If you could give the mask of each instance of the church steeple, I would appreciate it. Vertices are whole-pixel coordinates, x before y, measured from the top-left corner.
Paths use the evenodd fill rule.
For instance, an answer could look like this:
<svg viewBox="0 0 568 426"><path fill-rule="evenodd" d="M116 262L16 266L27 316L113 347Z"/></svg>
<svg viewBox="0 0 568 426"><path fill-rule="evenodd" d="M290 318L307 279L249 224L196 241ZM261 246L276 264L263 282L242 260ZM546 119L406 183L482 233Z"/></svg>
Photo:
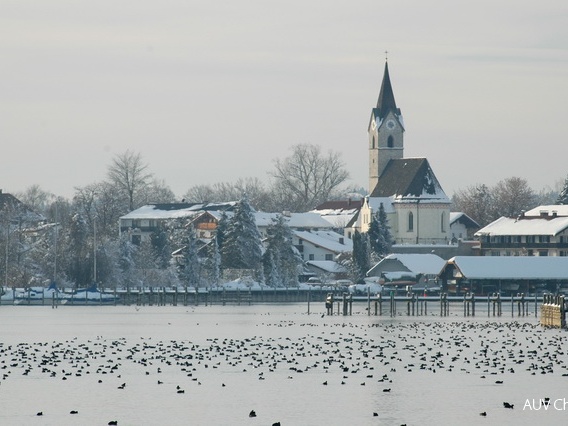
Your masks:
<svg viewBox="0 0 568 426"><path fill-rule="evenodd" d="M403 148L404 150L403 138L405 129L400 109L397 107L392 87L389 73L388 62L385 62L385 67L378 100L376 107L373 108L368 128L369 142L369 192L372 193L379 181L379 179L391 159L399 159L403 158Z"/></svg>
<svg viewBox="0 0 568 426"><path fill-rule="evenodd" d="M384 119L390 110L400 115L400 110L397 108L391 83L390 78L388 66L388 61L385 61L384 73L376 108L377 110L377 116L382 119Z"/></svg>

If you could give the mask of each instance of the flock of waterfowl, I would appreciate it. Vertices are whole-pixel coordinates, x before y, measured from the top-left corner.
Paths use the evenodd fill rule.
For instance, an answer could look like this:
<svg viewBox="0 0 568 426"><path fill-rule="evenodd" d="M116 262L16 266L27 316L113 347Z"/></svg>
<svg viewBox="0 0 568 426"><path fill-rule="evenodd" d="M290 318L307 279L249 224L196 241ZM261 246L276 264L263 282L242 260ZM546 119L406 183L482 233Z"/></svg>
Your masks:
<svg viewBox="0 0 568 426"><path fill-rule="evenodd" d="M132 374L154 376L156 386L171 387L171 394L185 394L188 386L199 386L206 381L217 380L220 388L227 387L222 374L210 375L211 370L255 374L260 381L285 371L287 380L311 371L337 373L322 382L322 386L373 386L379 392L388 394L397 392L397 373L421 370L433 375L441 371L450 372L454 370L467 374L476 373L481 380L490 380L497 385L504 385L506 374L513 374L521 370L528 375L549 374L568 376L568 357L566 353L566 335L561 332L545 335L539 325L526 322L425 321L354 324L346 322L340 324L322 321L318 318L316 322L298 320L263 322L248 338L224 338L212 336L198 343L190 340L157 340L153 338L129 338L107 339L102 336L89 340L73 339L61 341L25 342L10 344L0 343L0 384L22 375L33 375L54 380L70 380L87 375L98 384L112 382L117 392L127 392ZM286 331L272 332L273 328L284 329L288 327L303 327L305 332L302 337L288 337ZM162 374L165 370L177 372L178 383L167 382ZM261 417L262 407L248 407L250 419ZM40 416L49 416L49 407L29 407ZM368 417L380 417L380 410L371 406ZM102 424L119 425L122 420L108 419ZM503 408L514 409L514 403L503 401ZM73 407L68 413L79 418L81 413ZM484 417L491 415L491 410L487 408L478 413ZM280 426L280 421L262 419L274 426Z"/></svg>

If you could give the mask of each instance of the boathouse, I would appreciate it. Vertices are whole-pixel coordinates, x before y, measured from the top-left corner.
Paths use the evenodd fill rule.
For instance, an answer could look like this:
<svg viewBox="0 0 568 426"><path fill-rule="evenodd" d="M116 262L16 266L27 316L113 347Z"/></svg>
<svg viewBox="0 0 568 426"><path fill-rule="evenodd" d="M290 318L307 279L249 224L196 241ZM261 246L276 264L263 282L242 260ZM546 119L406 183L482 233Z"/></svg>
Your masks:
<svg viewBox="0 0 568 426"><path fill-rule="evenodd" d="M527 295L540 295L550 293L554 294L568 292L568 257L510 256L456 256L447 261L439 275L443 291L457 295L470 292L480 295L495 293L508 296L523 293Z"/></svg>

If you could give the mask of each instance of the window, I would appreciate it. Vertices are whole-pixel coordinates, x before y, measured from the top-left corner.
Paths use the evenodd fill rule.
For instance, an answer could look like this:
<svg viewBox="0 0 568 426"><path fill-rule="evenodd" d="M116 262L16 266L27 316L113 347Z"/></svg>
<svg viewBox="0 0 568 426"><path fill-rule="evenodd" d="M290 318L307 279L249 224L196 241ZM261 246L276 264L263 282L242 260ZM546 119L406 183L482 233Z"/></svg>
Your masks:
<svg viewBox="0 0 568 426"><path fill-rule="evenodd" d="M325 254L325 259L326 261L330 261L333 260L333 255L331 254Z"/></svg>
<svg viewBox="0 0 568 426"><path fill-rule="evenodd" d="M372 149L375 149L375 137L373 134L372 143Z"/></svg>
<svg viewBox="0 0 568 426"><path fill-rule="evenodd" d="M394 139L392 135L389 135L387 142L387 146L390 148L393 148L394 144Z"/></svg>
<svg viewBox="0 0 568 426"><path fill-rule="evenodd" d="M309 254L309 260L314 260L314 254Z"/></svg>
<svg viewBox="0 0 568 426"><path fill-rule="evenodd" d="M445 214L446 213L442 212L441 217L441 232L444 233L446 232L445 227Z"/></svg>
<svg viewBox="0 0 568 426"><path fill-rule="evenodd" d="M413 231L413 213L411 212L409 212L408 217L408 231Z"/></svg>

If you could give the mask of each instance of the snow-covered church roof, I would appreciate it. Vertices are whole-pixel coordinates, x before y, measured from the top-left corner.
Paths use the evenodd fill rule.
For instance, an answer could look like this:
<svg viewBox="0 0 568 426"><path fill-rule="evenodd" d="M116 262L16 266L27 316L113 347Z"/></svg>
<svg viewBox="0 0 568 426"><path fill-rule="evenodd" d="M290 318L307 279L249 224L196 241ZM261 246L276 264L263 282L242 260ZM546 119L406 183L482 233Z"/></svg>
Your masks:
<svg viewBox="0 0 568 426"><path fill-rule="evenodd" d="M433 172L426 158L404 158L402 159L391 159L380 176L377 184L370 196L371 198L378 197L389 197L393 199L393 202L420 201L420 202L451 203Z"/></svg>

